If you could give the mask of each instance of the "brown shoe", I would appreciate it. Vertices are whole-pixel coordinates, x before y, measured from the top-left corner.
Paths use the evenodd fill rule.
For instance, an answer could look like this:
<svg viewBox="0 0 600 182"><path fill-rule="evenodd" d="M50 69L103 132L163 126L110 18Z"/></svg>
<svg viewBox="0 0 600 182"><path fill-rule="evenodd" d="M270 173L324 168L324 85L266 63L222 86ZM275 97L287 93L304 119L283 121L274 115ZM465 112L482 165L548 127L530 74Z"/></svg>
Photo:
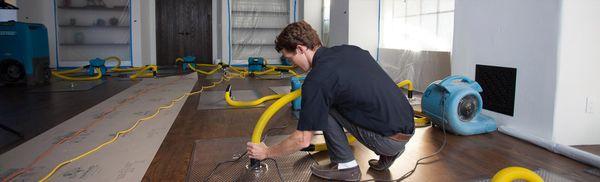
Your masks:
<svg viewBox="0 0 600 182"><path fill-rule="evenodd" d="M311 166L311 171L313 175L329 180L351 181L359 181L361 178L361 172L359 166L358 166L351 168L343 169L339 169L337 168L337 164L329 164L327 165L315 165Z"/></svg>
<svg viewBox="0 0 600 182"><path fill-rule="evenodd" d="M380 171L388 169L393 163L395 160L400 154L399 152L398 154L397 154L393 156L388 156L380 155L379 160L371 159L369 162L370 167L376 170Z"/></svg>

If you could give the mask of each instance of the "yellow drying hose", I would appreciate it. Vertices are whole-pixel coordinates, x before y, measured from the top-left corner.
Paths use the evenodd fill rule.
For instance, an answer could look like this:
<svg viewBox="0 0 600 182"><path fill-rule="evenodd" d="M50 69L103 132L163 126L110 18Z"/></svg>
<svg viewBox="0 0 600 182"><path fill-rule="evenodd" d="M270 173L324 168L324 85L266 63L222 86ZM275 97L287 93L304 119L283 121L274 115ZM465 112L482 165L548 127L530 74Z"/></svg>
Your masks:
<svg viewBox="0 0 600 182"><path fill-rule="evenodd" d="M63 74L67 74L77 72L81 70L83 68L76 68L76 69L64 71L63 72L53 71L51 72L53 76L67 80L76 81L86 81L97 80L101 78L102 77L102 73L100 69L101 68L95 68L96 73L97 72L96 76L92 77L73 77L62 75ZM78 71L75 71L76 70Z"/></svg>
<svg viewBox="0 0 600 182"><path fill-rule="evenodd" d="M237 67L233 66L229 66L229 68L239 73L243 72L247 72L247 69L245 68Z"/></svg>
<svg viewBox="0 0 600 182"><path fill-rule="evenodd" d="M211 75L215 73L223 67L221 65L217 65L216 68L210 71L208 71L208 72L196 69L195 67L190 64L187 64L190 69L196 72L207 75Z"/></svg>
<svg viewBox="0 0 600 182"><path fill-rule="evenodd" d="M79 67L74 69L69 70L59 71L52 71L54 72L62 75L63 74L69 74L79 72L85 68L83 67Z"/></svg>
<svg viewBox="0 0 600 182"><path fill-rule="evenodd" d="M114 60L116 63L116 65L107 71L112 72L131 72L136 71L136 74L130 76L131 79L135 79L139 77L149 77L156 76L157 68L156 66L150 66L126 68L120 68L122 60L116 56L111 56L104 59L106 61ZM79 72L84 69L84 67L80 67L74 69L62 71L52 71L53 76L67 80L78 81L85 81L101 79L102 75L98 68L95 68L95 71L99 73L93 77L76 77L66 76L66 74L70 74ZM153 73L148 73L144 74L144 70L145 71L149 69L153 69Z"/></svg>
<svg viewBox="0 0 600 182"><path fill-rule="evenodd" d="M491 180L491 182L511 182L515 180L521 179L530 182L542 182L544 181L539 175L532 171L526 168L520 167L508 167L501 170L497 173L495 174Z"/></svg>
<svg viewBox="0 0 600 182"><path fill-rule="evenodd" d="M158 67L155 65L148 65L143 67L134 74L130 76L130 79L135 80L138 78L146 78L153 77L157 76L158 71ZM152 72L147 73L146 70L152 70Z"/></svg>
<svg viewBox="0 0 600 182"><path fill-rule="evenodd" d="M294 76L299 76L299 74L293 70L291 70L291 69L287 71L290 73Z"/></svg>
<svg viewBox="0 0 600 182"><path fill-rule="evenodd" d="M278 112L281 108L287 105L288 103L301 96L301 89L299 89L287 94L280 98L267 108L265 112L261 116L255 126L253 132L251 140L254 143L260 143L264 129L274 114ZM321 143L319 144L311 144L315 149L309 151L322 151L327 150L326 143ZM348 136L348 141L351 143L356 141L356 137L355 139L352 135Z"/></svg>
<svg viewBox="0 0 600 182"><path fill-rule="evenodd" d="M138 71L144 69L144 67L140 67L124 68L120 68L122 60L118 57L114 56L111 56L104 59L104 60L108 61L109 60L116 60L117 64L112 68L108 71L113 72L127 72Z"/></svg>
<svg viewBox="0 0 600 182"><path fill-rule="evenodd" d="M250 101L236 101L232 99L231 90L231 85L228 85L225 94L225 99L227 103L231 106L240 107L249 107L258 105L270 100L278 99L284 96L284 94L269 95L256 100Z"/></svg>
<svg viewBox="0 0 600 182"><path fill-rule="evenodd" d="M283 69L290 70L296 68L296 67L295 65L291 66L278 66L268 65L265 67L279 69Z"/></svg>
<svg viewBox="0 0 600 182"><path fill-rule="evenodd" d="M115 65L115 68L119 68L121 65L122 60L118 57L116 56L111 56L104 59L106 61L110 60L114 60L118 63Z"/></svg>
<svg viewBox="0 0 600 182"><path fill-rule="evenodd" d="M251 141L256 144L261 143L261 139L264 129L267 125L272 116L279 111L279 110L290 102L297 98L301 96L301 88L290 93L285 95L276 101L266 109L266 110L261 116L255 126L253 132L252 136Z"/></svg>
<svg viewBox="0 0 600 182"><path fill-rule="evenodd" d="M221 66L218 64L208 64L198 63L200 64L196 64L196 66L209 67Z"/></svg>
<svg viewBox="0 0 600 182"><path fill-rule="evenodd" d="M413 96L413 89L414 91L413 83L409 80L404 80L400 82L396 85L401 88L405 86L408 86L408 98L412 98Z"/></svg>
<svg viewBox="0 0 600 182"><path fill-rule="evenodd" d="M254 72L250 72L250 74L259 75L263 75L271 73L275 71L275 68L269 68L269 69L262 71Z"/></svg>
<svg viewBox="0 0 600 182"><path fill-rule="evenodd" d="M301 88L290 93L285 95L279 99L268 108L261 116L255 126L252 137L251 141L254 143L260 143L260 142L264 129L273 115L277 112L284 106L288 103L301 96ZM326 143L321 143L312 145L307 148L308 151L322 151L327 150ZM411 94L414 89L412 82L409 80L405 80L397 84L398 87L403 87L408 85L408 89ZM425 117L415 117L414 119L416 123L424 122L426 123L427 121ZM347 140L351 143L356 141L356 138L350 135L349 135ZM229 85L225 96L226 100L231 100L229 95L230 89ZM255 100L254 103L259 100ZM276 94L272 96L277 96Z"/></svg>

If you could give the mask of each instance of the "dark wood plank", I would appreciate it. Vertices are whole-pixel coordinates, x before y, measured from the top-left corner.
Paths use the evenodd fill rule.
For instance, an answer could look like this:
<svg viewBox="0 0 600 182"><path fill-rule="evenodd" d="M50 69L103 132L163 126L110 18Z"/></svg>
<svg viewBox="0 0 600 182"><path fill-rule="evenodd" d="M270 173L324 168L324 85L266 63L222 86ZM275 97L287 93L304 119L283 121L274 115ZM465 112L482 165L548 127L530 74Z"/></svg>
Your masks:
<svg viewBox="0 0 600 182"><path fill-rule="evenodd" d="M221 110L196 110L199 99L199 95L195 95L188 98L161 146L145 175L142 181L183 181L186 176L188 165L191 155L194 141L198 139L237 137L246 137L250 138L254 126L257 120L266 108L239 109ZM263 95L275 94L267 86L281 86L289 84L289 80L247 80L235 79L230 82L234 87L234 89L254 89ZM289 110L283 110L273 117L269 127L277 127L287 123L291 124L287 131L282 131L276 134L290 133L295 127L296 123L289 114ZM211 82L207 80L201 79L194 88L199 89L201 85L209 85ZM225 90L227 84L222 84L215 88L208 90Z"/></svg>
<svg viewBox="0 0 600 182"><path fill-rule="evenodd" d="M0 148L0 154L5 152L34 137L59 124L118 93L136 83L132 81L122 81L110 79L108 81L88 91L71 92L39 93L30 93L26 92L27 88L23 86L11 87L0 87L0 123L7 125L20 132L24 135L24 139L13 142Z"/></svg>
<svg viewBox="0 0 600 182"><path fill-rule="evenodd" d="M177 23L174 23L171 17L178 14L178 10L176 8L179 0L156 0L155 4L156 10L156 27L157 61L157 65L162 66L169 65L173 65L178 53L177 51L180 49L179 45L180 40L178 34L178 28L176 27Z"/></svg>
<svg viewBox="0 0 600 182"><path fill-rule="evenodd" d="M196 62L201 63L212 63L212 0L185 0L186 4L184 12L189 12L185 20L187 21L182 24L187 25L183 31L190 34L186 36L184 42L184 47L187 54L192 54L197 57Z"/></svg>
<svg viewBox="0 0 600 182"><path fill-rule="evenodd" d="M437 161L430 164L420 166L417 170L408 180L413 181L459 181L489 178L502 168L515 165L535 169L541 168L577 181L598 181L598 178L583 172L588 166L531 144L500 133L495 132L489 134L470 136L447 135L447 145L441 154L428 161ZM198 96L193 96L188 98L179 115L166 137L145 175L142 181L184 181L195 140L200 139L238 137L250 137L255 123L265 108L203 111L195 110L198 103ZM364 179L376 178L378 179L395 178L400 176L410 169L418 158L428 155L438 149L443 140L443 133L440 129L427 127L418 129L417 134L407 146L407 151L394 165L389 173L374 172L365 167L367 160L372 158L376 158L375 154L360 145L355 145L356 156L362 168ZM230 83L237 89L255 89L264 94L270 94L269 86L281 86L289 84L288 80L234 80ZM287 121L293 124L280 134L290 133L294 129L296 124L289 115L287 111L281 111L272 121L272 127ZM327 161L326 152L321 152L314 155L319 161ZM196 86L210 84L208 80L200 79ZM225 90L225 84L210 90Z"/></svg>

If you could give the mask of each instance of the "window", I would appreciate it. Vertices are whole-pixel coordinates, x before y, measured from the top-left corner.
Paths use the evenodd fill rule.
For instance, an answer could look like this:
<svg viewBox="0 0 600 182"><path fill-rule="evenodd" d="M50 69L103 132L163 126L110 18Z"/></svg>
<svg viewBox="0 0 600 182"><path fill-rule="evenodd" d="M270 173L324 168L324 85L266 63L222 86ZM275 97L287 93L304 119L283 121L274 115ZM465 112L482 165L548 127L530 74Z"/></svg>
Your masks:
<svg viewBox="0 0 600 182"><path fill-rule="evenodd" d="M444 51L449 52L452 48L453 27L454 15L454 0L383 0L381 18L382 18L381 47L383 48L404 49L418 51L424 50L433 51Z"/></svg>

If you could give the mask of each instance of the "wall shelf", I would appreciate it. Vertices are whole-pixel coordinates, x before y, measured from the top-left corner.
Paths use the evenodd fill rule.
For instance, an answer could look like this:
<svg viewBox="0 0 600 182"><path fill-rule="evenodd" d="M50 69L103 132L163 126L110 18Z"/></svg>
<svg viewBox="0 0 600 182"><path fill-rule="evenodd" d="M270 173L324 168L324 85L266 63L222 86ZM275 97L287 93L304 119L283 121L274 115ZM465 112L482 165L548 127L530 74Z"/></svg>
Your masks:
<svg viewBox="0 0 600 182"><path fill-rule="evenodd" d="M55 9L57 33L56 32L57 46L57 67L61 67L61 65L76 66L83 66L87 64L87 61L77 61L80 60L87 60L99 57L117 56L126 62L131 62L132 53L131 38L132 34L131 19L131 0L117 1L107 2L110 7L102 6L84 6L88 3L84 0L71 0L71 5L65 6L66 1L58 0L54 0L56 5ZM118 18L118 24L115 26L110 25L110 19ZM99 19L104 20L104 26L95 25ZM122 63L126 65L131 63Z"/></svg>
<svg viewBox="0 0 600 182"><path fill-rule="evenodd" d="M72 43L62 43L59 45L64 46L128 46L131 44L127 43L86 43L82 44Z"/></svg>
<svg viewBox="0 0 600 182"><path fill-rule="evenodd" d="M268 11L257 11L241 10L235 10L231 12L235 14L266 14L283 15L289 15L289 12L285 11L287 12Z"/></svg>
<svg viewBox="0 0 600 182"><path fill-rule="evenodd" d="M83 25L59 25L59 27L64 28L87 28L91 29L100 28L107 28L105 29L116 28L128 29L131 27L129 26L99 26Z"/></svg>
<svg viewBox="0 0 600 182"><path fill-rule="evenodd" d="M124 11L129 9L128 7L124 6L107 7L93 6L74 7L67 7L59 6L58 9L71 10L94 10L111 11Z"/></svg>

